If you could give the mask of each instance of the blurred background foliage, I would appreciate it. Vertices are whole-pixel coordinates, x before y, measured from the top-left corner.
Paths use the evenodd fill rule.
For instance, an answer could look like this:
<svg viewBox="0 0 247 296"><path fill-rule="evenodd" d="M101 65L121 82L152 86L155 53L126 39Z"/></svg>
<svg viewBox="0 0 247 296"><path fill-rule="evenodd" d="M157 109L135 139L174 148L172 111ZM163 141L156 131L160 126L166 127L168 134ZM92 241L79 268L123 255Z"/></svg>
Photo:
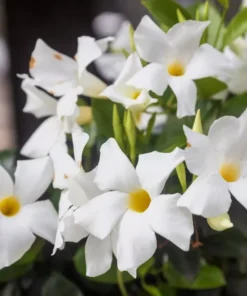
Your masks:
<svg viewBox="0 0 247 296"><path fill-rule="evenodd" d="M158 249L156 255L138 269L137 280L124 273L124 280L130 296L180 296L193 295L204 296L245 296L247 285L247 212L235 199L229 213L235 228L219 233L211 230L203 218L194 217L195 229L190 252L183 252L171 243L160 237L158 239ZM117 283L116 261L105 275L89 279L85 274L84 241L78 244L67 244L65 249L52 256L52 246L38 239L27 254L12 266L0 270L0 293L4 296L67 296L120 295ZM192 126L194 118L177 119L175 115L176 107L171 91L169 88L162 97L158 97L160 103L170 116L161 134L155 135L151 134L153 117L149 123L149 127L146 133L135 130L133 138L126 134L124 112L122 106L115 106L111 101L92 100L93 121L83 128L90 134L90 141L84 154L83 162L88 171L97 163L99 146L107 139L121 133L128 145L127 149L131 157L131 143L135 141L137 154L151 151L170 152L176 147L184 148L187 144L182 128L183 124ZM131 0L118 6L108 0L108 8L126 13L127 18L131 18L136 25L142 14L149 12L165 30L178 22L179 18L192 19L190 18L210 19L211 23L204 40L220 49L247 31L247 9L231 21L228 29L222 22L223 13L229 3L234 8L238 1L219 0L215 5L211 0L207 11L206 4L200 1L193 3L181 0L180 4L172 0L142 0L143 10L137 0ZM19 90L20 84L15 77L16 72L26 72L29 58L34 42L38 37L42 37L40 25L27 24L27 18L33 9L37 12L37 8L28 8L23 0L21 5L25 5L18 12L16 1L10 0L6 5L6 13L8 14L7 29L12 66L11 70L14 84L14 93L18 102L15 102L18 142L20 146L24 143L34 128L31 116L20 113L25 99ZM227 87L224 83L214 78L197 79L198 95L197 106L200 110L205 134L214 120L223 115L239 116L247 107L247 93L236 96L229 96L225 102L209 99ZM81 9L84 19L83 29L79 30L77 25L73 22L74 39L80 35L91 33L90 25L94 14L86 11L92 12L90 4L82 1ZM0 152L0 162L12 175L18 153L15 149ZM183 192L175 172L170 179L166 188L167 192ZM57 208L61 191L50 188L47 194ZM50 34L51 43L71 52L68 41L54 40ZM40 14L44 18L49 8L48 1ZM19 28L20 36L17 38L18 24L25 17L24 25ZM67 18L73 16L72 9L65 5L64 9L68 9ZM81 104L87 105L89 100L81 98ZM99 12L105 6L98 0ZM47 25L49 31L54 24L54 20ZM60 38L67 39L60 29ZM20 39L28 39L22 45ZM22 61L18 60L22 53L24 57ZM226 17L230 19L232 9ZM37 7L42 4L37 0ZM188 183L191 177L188 173ZM132 7L134 12L129 13Z"/></svg>

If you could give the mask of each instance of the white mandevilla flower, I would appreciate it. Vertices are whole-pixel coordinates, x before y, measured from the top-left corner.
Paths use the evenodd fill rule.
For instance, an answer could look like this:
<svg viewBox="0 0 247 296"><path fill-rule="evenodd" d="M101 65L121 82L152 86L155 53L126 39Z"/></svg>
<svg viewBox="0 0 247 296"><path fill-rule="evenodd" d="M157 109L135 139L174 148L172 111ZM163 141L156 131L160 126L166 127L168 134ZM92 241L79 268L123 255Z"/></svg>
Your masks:
<svg viewBox="0 0 247 296"><path fill-rule="evenodd" d="M31 247L35 240L36 235L54 243L57 224L57 215L55 210L50 201L36 201L45 191L49 185L53 171L50 159L48 157L32 160L18 161L15 176L15 185L11 178L4 168L0 167L0 177L1 181L0 192L0 212L1 228L0 232L1 240L0 248L1 252L0 259L0 268L8 266L20 259Z"/></svg>
<svg viewBox="0 0 247 296"><path fill-rule="evenodd" d="M68 183L70 179L74 178L79 172L84 172L81 161L82 159L82 154L85 147L89 139L89 135L79 128L76 128L72 133L72 139L74 155L74 158L69 155L67 150L67 146L62 143L58 143L51 149L50 156L52 160L54 169L53 186L55 188L64 189L68 187Z"/></svg>
<svg viewBox="0 0 247 296"><path fill-rule="evenodd" d="M38 118L46 117L49 116L36 130L25 144L21 150L21 154L29 157L36 158L48 155L56 143L65 143L66 139L66 133L71 133L80 128L77 122L77 118L83 115L84 109L77 106L78 93L79 89L72 89L65 95L58 100L55 99L51 96L37 88L33 85L33 81L27 77L22 83L22 88L27 95L27 101L24 107L23 111L32 114Z"/></svg>
<svg viewBox="0 0 247 296"><path fill-rule="evenodd" d="M129 21L126 20L122 22L121 26L114 39L110 45L110 52L104 54L95 61L95 63L100 74L106 79L114 82L121 72L124 67L126 61L126 57L123 52L129 53L131 52L130 39L130 27L131 25Z"/></svg>
<svg viewBox="0 0 247 296"><path fill-rule="evenodd" d="M141 22L137 28L134 35L135 44L138 52L141 58L150 63L136 74L128 83L140 89L145 89L154 91L158 95L163 95L168 85L170 86L176 96L178 102L177 111L178 118L195 114L195 107L197 95L197 90L195 82L193 80L211 76L219 76L225 73L228 66L228 59L221 53L211 46L207 44L200 45L200 41L203 33L209 24L209 22L190 21L186 21L175 25L166 33L159 28L148 16L144 16Z"/></svg>
<svg viewBox="0 0 247 296"><path fill-rule="evenodd" d="M225 77L223 78L226 82L230 91L235 94L239 94L243 93L247 91L246 79L247 71L247 36L243 38L242 37L235 40L231 47L226 47L224 51L225 54L228 58L231 65L231 70L229 74L231 75Z"/></svg>
<svg viewBox="0 0 247 296"><path fill-rule="evenodd" d="M184 130L190 147L185 150L185 158L187 166L190 172L198 177L179 200L177 205L186 207L194 214L203 216L207 218L216 217L228 212L231 204L231 198L230 193L247 209L247 201L246 197L247 185L246 165L247 157L247 144L245 135L247 130L247 110L239 118L228 116L223 117L215 121L212 125L209 131L208 136L197 133L184 126Z"/></svg>
<svg viewBox="0 0 247 296"><path fill-rule="evenodd" d="M94 170L88 173L79 172L74 178L69 180L68 190L64 190L61 195L59 206L59 222L53 254L55 253L57 249L63 249L65 245L65 242L72 242L77 243L82 239L88 237L86 243L85 248L86 268L87 266L86 275L92 277L98 276L108 271L111 267L113 254L116 248L116 234L114 231L102 240L90 234L79 224L75 224L74 214L81 210L87 202L96 196L97 196L103 193L98 189L93 181L95 177L96 168ZM136 275L136 269L127 271L135 277Z"/></svg>
<svg viewBox="0 0 247 296"><path fill-rule="evenodd" d="M56 96L64 95L73 88L81 87L82 94L92 97L98 97L106 86L100 79L86 70L87 66L101 55L106 50L108 42L113 38L107 38L96 41L94 38L87 36L78 37L78 46L77 53L75 57L75 60L63 54L62 54L51 48L42 40L38 39L29 64L29 70L32 77L34 78L35 84Z"/></svg>
<svg viewBox="0 0 247 296"><path fill-rule="evenodd" d="M181 194L165 195L161 195L165 183L170 173L184 158L183 151L177 148L171 153L161 153L157 152L141 155L136 170L126 156L121 150L114 139L109 139L101 148L100 159L96 175L95 182L101 190L108 190L104 193L91 200L75 213L75 222L80 224L91 234L100 239L105 239L113 231L117 232L117 243L115 252L118 262L118 268L121 270L136 268L148 260L155 252L157 245L155 232L165 237L184 250L188 250L190 245L190 238L193 232L192 216L187 209L175 206Z"/></svg>
<svg viewBox="0 0 247 296"><path fill-rule="evenodd" d="M165 124L167 120L167 116L168 115L164 114L164 110L159 106L149 106L145 111L141 112L133 112L133 116L135 121L136 127L141 131L145 131L148 127L149 121L154 113L156 113L156 116L154 124L152 131L153 134L158 134L162 132L162 129Z"/></svg>
<svg viewBox="0 0 247 296"><path fill-rule="evenodd" d="M123 69L119 76L113 85L108 86L100 95L107 97L114 102L122 104L126 109L130 109L133 111L141 111L145 109L149 105L158 101L157 100L151 97L146 89L136 88L132 86L127 85L128 80L132 78L141 68L142 70L142 65L140 59L137 54L138 53L134 53L129 56Z"/></svg>

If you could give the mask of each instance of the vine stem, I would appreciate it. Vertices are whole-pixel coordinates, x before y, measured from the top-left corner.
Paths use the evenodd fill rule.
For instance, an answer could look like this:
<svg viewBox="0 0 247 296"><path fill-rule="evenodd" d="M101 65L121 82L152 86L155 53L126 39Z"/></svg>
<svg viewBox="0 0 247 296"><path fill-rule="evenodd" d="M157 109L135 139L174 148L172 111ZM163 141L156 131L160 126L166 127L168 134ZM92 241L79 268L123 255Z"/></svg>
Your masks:
<svg viewBox="0 0 247 296"><path fill-rule="evenodd" d="M117 279L119 288L121 292L122 296L128 296L128 293L125 287L123 279L123 273L117 269Z"/></svg>

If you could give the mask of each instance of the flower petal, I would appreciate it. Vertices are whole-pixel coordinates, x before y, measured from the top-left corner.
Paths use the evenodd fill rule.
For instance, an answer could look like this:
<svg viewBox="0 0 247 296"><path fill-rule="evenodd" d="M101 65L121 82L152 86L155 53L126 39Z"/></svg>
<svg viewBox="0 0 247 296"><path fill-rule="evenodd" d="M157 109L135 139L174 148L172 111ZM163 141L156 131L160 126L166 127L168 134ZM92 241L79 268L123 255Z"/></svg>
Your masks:
<svg viewBox="0 0 247 296"><path fill-rule="evenodd" d="M135 87L139 89L151 90L156 93L156 94L161 96L164 92L166 89L168 85L168 75L166 67L162 65L156 63L152 63L146 66L134 75L127 83L129 85Z"/></svg>
<svg viewBox="0 0 247 296"><path fill-rule="evenodd" d="M101 240L91 235L90 234L86 242L85 248L85 252L86 264L87 270L86 275L90 277L95 277L101 275L105 273L110 269L112 262L112 254L111 239L110 235L105 238L106 239Z"/></svg>
<svg viewBox="0 0 247 296"><path fill-rule="evenodd" d="M79 167L81 167L82 154L85 147L89 139L89 135L81 130L83 129L78 128L72 132L72 140L73 144L74 156L76 162Z"/></svg>
<svg viewBox="0 0 247 296"><path fill-rule="evenodd" d="M67 190L63 190L61 193L59 203L59 208L58 213L59 211L58 215L59 213L59 219L61 219L72 205L68 198L68 192Z"/></svg>
<svg viewBox="0 0 247 296"><path fill-rule="evenodd" d="M32 204L25 205L22 209L22 215L25 216L25 221L32 232L33 233L38 236L47 240L53 244L54 244L55 240L56 232L58 224L58 217L56 212L55 209L52 204L49 200L44 200L46 201L39 201Z"/></svg>
<svg viewBox="0 0 247 296"><path fill-rule="evenodd" d="M226 76L226 73L230 71L230 63L227 57L225 57L223 53L219 52L219 51L208 44L204 44L200 46L191 60L188 66L185 74L187 78L194 79L198 79L213 76Z"/></svg>
<svg viewBox="0 0 247 296"><path fill-rule="evenodd" d="M21 88L23 89L27 96L27 100L25 105L23 109L23 112L32 114L38 118L40 118L46 116L56 115L57 102L55 99L44 92L35 87L30 81L30 79L25 79L22 83Z"/></svg>
<svg viewBox="0 0 247 296"><path fill-rule="evenodd" d="M49 92L51 92L58 96L65 94L69 89L77 85L76 78L76 62L71 58L56 51L51 48L42 40L38 39L35 46L30 63L30 73L36 80L37 84Z"/></svg>
<svg viewBox="0 0 247 296"><path fill-rule="evenodd" d="M188 251L190 247L190 238L194 231L192 215L186 208L180 207L177 206L177 202L180 198L180 194L175 194L171 195L161 195L153 200L150 205L147 211L148 218L149 216L150 225L155 232L169 240L183 250Z"/></svg>
<svg viewBox="0 0 247 296"><path fill-rule="evenodd" d="M242 178L235 182L229 183L229 189L232 194L238 201L240 203L247 209L247 200L246 196L247 188L247 178Z"/></svg>
<svg viewBox="0 0 247 296"><path fill-rule="evenodd" d="M2 215L0 217L0 221L1 225L0 234L1 239L0 242L0 269L11 265L20 259L31 247L35 240L35 236L33 235L31 231L25 223L25 217L20 214L10 218Z"/></svg>
<svg viewBox="0 0 247 296"><path fill-rule="evenodd" d="M155 234L153 230L149 227L148 223L145 219L145 215L133 212L134 211L128 210L121 220L119 226L119 232L117 249L118 267L121 271L133 268L137 268L151 258L155 252L157 247L157 243Z"/></svg>
<svg viewBox="0 0 247 296"><path fill-rule="evenodd" d="M138 163L136 169L139 179L143 188L148 191L153 198L157 196L161 193L170 174L180 163L184 161L184 151L178 148L176 148L173 152L169 153L152 152L150 153L140 155Z"/></svg>
<svg viewBox="0 0 247 296"><path fill-rule="evenodd" d="M111 45L111 48L117 51L124 49L128 52L132 51L130 47L129 32L131 24L128 20L124 20L126 21L123 21L113 41Z"/></svg>
<svg viewBox="0 0 247 296"><path fill-rule="evenodd" d="M111 232L115 226L118 221L127 209L127 205L128 195L125 193L115 191L111 191L103 194L92 199L86 204L81 207L75 211L75 223L82 225L89 233L101 239L106 238Z"/></svg>
<svg viewBox="0 0 247 296"><path fill-rule="evenodd" d="M95 182L101 190L117 190L128 193L135 190L140 188L140 185L135 169L127 157L122 151L119 147L115 139L111 138L101 146L100 153L100 158L98 168L96 173Z"/></svg>
<svg viewBox="0 0 247 296"><path fill-rule="evenodd" d="M56 117L52 117L45 120L30 137L21 150L21 154L27 157L36 158L43 157L49 154L50 151L57 141L65 142L65 135L62 130L62 126L60 120Z"/></svg>
<svg viewBox="0 0 247 296"><path fill-rule="evenodd" d="M194 81L190 80L183 76L179 77L172 77L170 80L169 84L171 88L176 96L177 100L177 118L181 118L185 116L191 116L195 114L195 108L197 96L197 89L195 84Z"/></svg>
<svg viewBox="0 0 247 296"><path fill-rule="evenodd" d="M1 166L0 167L0 198L4 197L5 196L9 196L13 195L14 190L14 186L12 178L10 176L6 170Z"/></svg>
<svg viewBox="0 0 247 296"><path fill-rule="evenodd" d="M132 53L127 59L123 69L114 84L116 85L124 83L131 79L133 75L143 68L139 57L137 53Z"/></svg>
<svg viewBox="0 0 247 296"><path fill-rule="evenodd" d="M177 206L187 207L190 211L190 212L196 215L200 215L207 218L215 217L225 213L229 210L231 203L231 199L227 184L218 174L205 174L198 177L192 184L178 201Z"/></svg>
<svg viewBox="0 0 247 296"><path fill-rule="evenodd" d="M57 116L61 118L64 117L68 116L72 116L75 111L75 110L77 107L76 103L77 103L78 98L78 94L80 91L80 89L78 88L73 88L66 92L66 94L58 100L57 107Z"/></svg>
<svg viewBox="0 0 247 296"><path fill-rule="evenodd" d="M206 170L208 166L210 156L211 157L209 145L209 141L208 137L202 134L195 132L187 127L188 126L183 126L184 132L186 136L188 145L190 146L185 150L185 156L186 164L190 172L198 176L199 175L206 171Z"/></svg>
<svg viewBox="0 0 247 296"><path fill-rule="evenodd" d="M210 22L208 21L197 21L189 20L175 25L168 31L167 36L168 40L172 47L175 52L177 51L179 55L179 59L182 59L186 65L191 59L199 46L202 35L204 31L208 26Z"/></svg>
<svg viewBox="0 0 247 296"><path fill-rule="evenodd" d="M82 187L81 187L75 179L71 179L70 181L69 179L68 192L68 198L72 205L76 207L79 207L83 205L89 201L89 199Z"/></svg>
<svg viewBox="0 0 247 296"><path fill-rule="evenodd" d="M103 81L96 76L85 70L85 71L81 73L80 80L80 85L82 86L83 90L83 94L86 96L94 98L100 98L102 92L107 86Z"/></svg>
<svg viewBox="0 0 247 296"><path fill-rule="evenodd" d="M136 47L139 54L143 59L149 62L161 63L164 64L172 51L172 50L168 42L168 39L165 33L152 21L150 17L146 15L142 19L136 30L135 29L134 38Z"/></svg>
<svg viewBox="0 0 247 296"><path fill-rule="evenodd" d="M20 200L22 204L28 204L33 202L37 200L46 190L50 184L52 180L53 174L53 169L51 160L48 156L43 158L35 159L18 161L16 170L15 175L15 194Z"/></svg>

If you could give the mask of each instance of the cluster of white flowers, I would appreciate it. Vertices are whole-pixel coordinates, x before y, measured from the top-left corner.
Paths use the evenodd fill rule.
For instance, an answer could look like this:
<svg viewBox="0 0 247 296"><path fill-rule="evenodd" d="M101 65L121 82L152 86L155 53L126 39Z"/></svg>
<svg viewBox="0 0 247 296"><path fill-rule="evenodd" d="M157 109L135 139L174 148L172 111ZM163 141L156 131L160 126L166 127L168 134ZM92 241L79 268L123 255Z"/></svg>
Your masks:
<svg viewBox="0 0 247 296"><path fill-rule="evenodd" d="M79 123L88 121L90 107L78 106L78 94L103 100L109 99L129 110L135 119L136 128L146 131L152 112L158 112L153 130L165 124L166 116L158 103L157 96L162 96L169 85L177 100L177 117L191 116L196 114L197 87L194 80L211 76L220 77L229 84L229 91L240 92L247 90L246 85L242 79L247 63L243 64L242 59L246 59L246 50L237 57L229 47L223 53L208 44L199 45L209 21L185 21L174 26L166 33L157 26L148 16L144 16L134 33L131 47L126 45L128 31L125 22L121 32L124 36L119 43L119 36L115 39L111 37L98 40L85 36L78 38L78 51L73 59L52 49L41 40L38 40L30 60L30 78L27 74L18 75L23 78L22 87L28 97L23 111L30 113L38 118L47 117L21 150L21 154L32 159L18 162L15 178L15 186L6 171L1 168L0 205L1 233L1 246L0 267L8 266L20 258L31 246L35 238L33 233L54 243L54 253L59 249L63 249L66 242L77 242L87 237L85 252L88 276L97 276L104 273L110 268L114 253L120 271L127 271L134 276L138 267L152 257L157 247L156 232L186 252L190 249L191 237L194 231L192 214L200 215L208 219L209 225L218 230L223 230L232 226L227 213L231 204L231 194L247 209L247 143L245 137L247 130L247 111L239 118L229 116L220 118L213 123L207 136L194 129L183 126L188 143L186 150L177 148L171 153L152 152L140 155L136 168L130 161L118 145L114 138L110 138L101 146L99 163L96 168L87 173L83 168L81 161L83 151L89 139ZM182 196L180 193L169 195L162 193L171 172L185 160L189 172L198 176ZM105 70L112 69L112 63L119 62L123 67L112 85L107 85L87 70L87 66L94 61L99 59ZM31 202L36 201L53 181L53 188L61 189L58 218L50 201ZM74 155L74 159L69 153L66 135L71 133ZM108 53L109 47L125 49L126 58L119 52ZM232 74L239 70L239 75ZM119 72L115 66L114 73Z"/></svg>

